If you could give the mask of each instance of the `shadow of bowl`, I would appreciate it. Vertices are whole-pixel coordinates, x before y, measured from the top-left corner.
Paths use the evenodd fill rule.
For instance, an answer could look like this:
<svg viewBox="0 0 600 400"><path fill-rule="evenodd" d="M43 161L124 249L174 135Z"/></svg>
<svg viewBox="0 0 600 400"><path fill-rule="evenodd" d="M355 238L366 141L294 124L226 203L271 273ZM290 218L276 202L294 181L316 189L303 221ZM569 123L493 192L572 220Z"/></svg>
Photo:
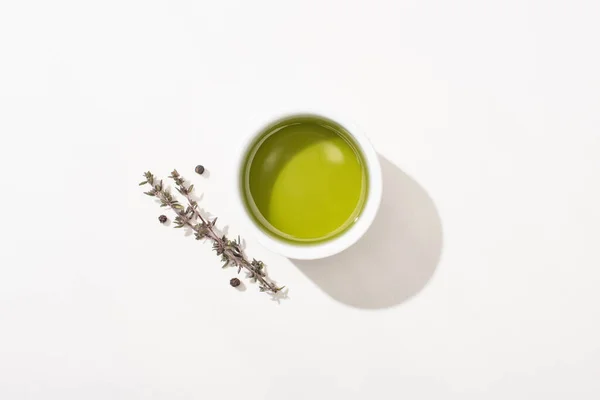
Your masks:
<svg viewBox="0 0 600 400"><path fill-rule="evenodd" d="M420 185L385 158L380 156L383 178L384 191L380 210L372 226L362 239L353 246L340 254L325 259L310 261L292 260L299 270L333 298L341 302L358 308L371 309L385 308L401 304L421 291L432 277L441 257L442 245L442 229L440 217L432 200Z"/></svg>

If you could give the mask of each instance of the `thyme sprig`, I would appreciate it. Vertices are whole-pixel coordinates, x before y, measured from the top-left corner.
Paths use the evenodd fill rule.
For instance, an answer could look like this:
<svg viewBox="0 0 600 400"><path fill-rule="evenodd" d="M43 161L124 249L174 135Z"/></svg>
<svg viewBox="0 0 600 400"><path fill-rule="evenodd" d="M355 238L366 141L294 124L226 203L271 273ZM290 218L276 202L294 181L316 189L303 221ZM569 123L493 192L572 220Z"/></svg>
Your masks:
<svg viewBox="0 0 600 400"><path fill-rule="evenodd" d="M243 251L240 237L234 240L229 240L226 235L218 235L215 228L217 217L211 220L200 213L197 201L193 199L191 194L194 189L194 185L189 183L174 169L169 177L174 180L177 191L185 198L187 205L181 204L171 193L169 188L163 185L163 181L158 179L150 172L143 173L145 180L140 185L150 184L151 189L144 193L149 196L158 198L161 207L169 207L176 215L174 220L175 228L189 227L193 232L197 240L208 239L212 242L212 247L223 263L223 268L230 266L238 267L238 274L244 269L247 273L247 277L259 284L260 291L276 294L282 291L285 287L278 287L267 275L264 262L254 259L250 262Z"/></svg>

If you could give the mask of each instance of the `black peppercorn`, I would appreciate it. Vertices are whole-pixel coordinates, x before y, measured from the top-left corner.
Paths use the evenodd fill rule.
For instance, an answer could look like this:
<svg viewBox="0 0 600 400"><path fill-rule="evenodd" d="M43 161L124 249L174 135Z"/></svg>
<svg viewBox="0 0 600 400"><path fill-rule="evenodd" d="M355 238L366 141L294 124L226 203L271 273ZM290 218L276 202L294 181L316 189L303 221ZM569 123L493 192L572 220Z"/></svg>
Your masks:
<svg viewBox="0 0 600 400"><path fill-rule="evenodd" d="M205 170L205 168L201 165L197 165L195 168L195 172L199 174L203 174L203 173Z"/></svg>
<svg viewBox="0 0 600 400"><path fill-rule="evenodd" d="M167 221L167 217L164 215L160 215L159 218L158 217L160 223L165 223Z"/></svg>
<svg viewBox="0 0 600 400"><path fill-rule="evenodd" d="M238 287L241 283L241 281L237 278L232 278L230 281L230 285L233 287Z"/></svg>

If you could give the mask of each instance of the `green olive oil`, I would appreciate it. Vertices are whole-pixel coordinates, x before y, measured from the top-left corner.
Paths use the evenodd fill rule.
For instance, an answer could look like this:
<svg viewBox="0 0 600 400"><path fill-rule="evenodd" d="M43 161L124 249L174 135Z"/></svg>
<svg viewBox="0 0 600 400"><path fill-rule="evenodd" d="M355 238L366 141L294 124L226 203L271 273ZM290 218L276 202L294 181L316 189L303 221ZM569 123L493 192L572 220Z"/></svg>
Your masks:
<svg viewBox="0 0 600 400"><path fill-rule="evenodd" d="M297 243L317 243L333 238L347 230L358 218L366 201L368 185L368 173L362 153L350 134L340 125L325 118L313 116L297 116L282 120L266 128L249 149L242 173L242 189L246 206L255 221L264 231L280 239Z"/></svg>

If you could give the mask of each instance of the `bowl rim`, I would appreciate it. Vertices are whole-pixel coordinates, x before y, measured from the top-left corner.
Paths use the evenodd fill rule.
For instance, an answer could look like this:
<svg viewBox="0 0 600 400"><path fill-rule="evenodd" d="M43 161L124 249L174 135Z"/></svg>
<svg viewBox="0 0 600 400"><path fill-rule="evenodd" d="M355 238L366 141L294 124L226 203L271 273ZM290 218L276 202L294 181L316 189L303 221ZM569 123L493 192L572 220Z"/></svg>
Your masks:
<svg viewBox="0 0 600 400"><path fill-rule="evenodd" d="M280 112L262 120L242 141L234 157L235 163L233 171L235 177L231 180L234 184L233 193L235 193L233 204L245 228L266 248L285 257L302 260L311 260L325 258L339 253L356 243L367 231L372 224L380 206L382 195L382 177L379 157L368 138L354 122L336 113L318 111L307 109L302 109L293 111ZM240 172L244 166L247 154L257 137L269 126L281 120L299 116L313 116L332 120L343 127L352 137L362 152L366 162L369 183L367 191L367 198L362 211L357 220L348 230L329 240L312 244L295 244L278 239L266 233L258 226L249 213L244 204L241 181L242 177Z"/></svg>

